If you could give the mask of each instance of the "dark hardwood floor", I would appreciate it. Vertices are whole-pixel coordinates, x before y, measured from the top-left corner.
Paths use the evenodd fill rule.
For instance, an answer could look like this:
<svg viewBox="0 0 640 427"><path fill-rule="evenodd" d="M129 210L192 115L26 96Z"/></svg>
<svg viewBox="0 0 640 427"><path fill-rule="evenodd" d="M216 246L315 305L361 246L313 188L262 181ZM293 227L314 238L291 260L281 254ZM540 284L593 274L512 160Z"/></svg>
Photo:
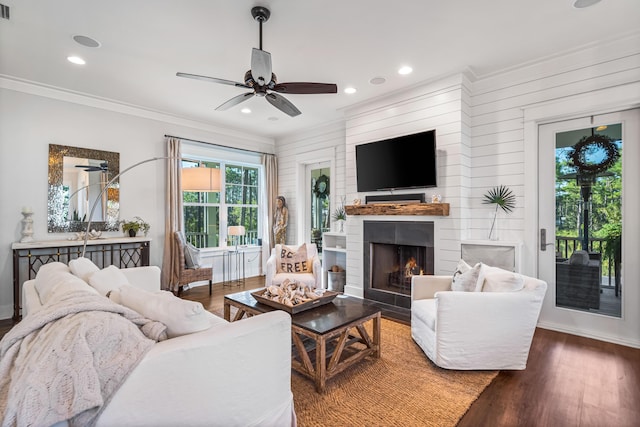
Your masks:
<svg viewBox="0 0 640 427"><path fill-rule="evenodd" d="M541 426L560 427L578 426L583 427L635 427L640 426L640 350L595 340L538 328L535 333L526 371L502 371L480 396L459 423L457 427L485 427L537 427ZM208 295L208 286L197 287L184 292L183 298L201 302L209 311L222 313L224 294L263 287L264 277L248 278L244 287L223 287L221 283L214 284L212 296ZM404 315L383 310L383 316L408 323ZM0 335L4 335L13 325L11 320L0 321ZM428 405L428 395L424 402Z"/></svg>

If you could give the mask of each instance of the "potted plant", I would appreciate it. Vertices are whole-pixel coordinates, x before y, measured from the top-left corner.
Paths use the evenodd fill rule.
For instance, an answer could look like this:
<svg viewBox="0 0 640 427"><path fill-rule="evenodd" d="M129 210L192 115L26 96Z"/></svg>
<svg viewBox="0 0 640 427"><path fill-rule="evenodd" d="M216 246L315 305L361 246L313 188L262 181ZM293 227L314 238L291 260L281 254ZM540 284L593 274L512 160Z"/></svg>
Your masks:
<svg viewBox="0 0 640 427"><path fill-rule="evenodd" d="M130 237L134 237L137 235L138 231L142 230L145 236L148 232L151 226L141 218L137 216L132 220L121 220L120 223L122 229L124 233L128 233Z"/></svg>
<svg viewBox="0 0 640 427"><path fill-rule="evenodd" d="M332 215L332 219L337 222L338 222L339 226L339 232L343 232L344 221L347 219L345 207L345 202L344 197L340 205L335 209Z"/></svg>
<svg viewBox="0 0 640 427"><path fill-rule="evenodd" d="M498 209L501 208L506 213L510 213L515 207L515 196L509 188L503 185L500 185L489 190L484 196L483 204L496 204L491 227L489 233L489 239L491 240L495 225Z"/></svg>

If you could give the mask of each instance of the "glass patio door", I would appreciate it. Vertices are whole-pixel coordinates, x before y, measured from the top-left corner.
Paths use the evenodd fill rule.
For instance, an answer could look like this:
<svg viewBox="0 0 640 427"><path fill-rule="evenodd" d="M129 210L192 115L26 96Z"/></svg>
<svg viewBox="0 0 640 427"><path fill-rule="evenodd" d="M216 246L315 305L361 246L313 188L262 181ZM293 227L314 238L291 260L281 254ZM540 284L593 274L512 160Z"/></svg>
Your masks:
<svg viewBox="0 0 640 427"><path fill-rule="evenodd" d="M623 271L625 251L623 241L628 230L630 216L624 216L627 198L637 205L639 183L638 173L627 169L638 167L637 160L633 163L626 157L638 154L638 139L631 140L626 124L632 119L637 122L637 109L634 117L628 111L549 124L540 126L539 165L539 274L549 285L547 302L551 293L555 308L571 310L620 318L624 307L625 287ZM637 240L628 244L637 247ZM630 227L637 231L637 223ZM629 128L637 128L637 124Z"/></svg>

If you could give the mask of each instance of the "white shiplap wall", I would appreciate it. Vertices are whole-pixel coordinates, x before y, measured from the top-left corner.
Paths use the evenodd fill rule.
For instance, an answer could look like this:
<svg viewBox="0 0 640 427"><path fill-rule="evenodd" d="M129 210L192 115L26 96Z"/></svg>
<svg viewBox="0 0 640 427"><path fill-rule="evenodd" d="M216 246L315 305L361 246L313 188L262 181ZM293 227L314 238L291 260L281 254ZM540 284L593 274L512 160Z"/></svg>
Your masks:
<svg viewBox="0 0 640 427"><path fill-rule="evenodd" d="M442 194L444 202L451 203L450 217L382 216L351 216L347 222L347 292L361 296L363 291L362 279L363 275L362 244L363 220L433 221L435 226L435 273L452 271L459 257L460 249L460 237L467 226L467 201L470 172L470 165L469 96L470 80L462 73L433 83L426 83L401 93L358 106L347 111L346 126L346 178L347 200L358 198L365 199L366 193L357 193L355 170L355 146L359 144L432 129L436 129L436 139L438 174L438 187L421 190L396 191L395 194L424 192L429 201L432 194Z"/></svg>
<svg viewBox="0 0 640 427"><path fill-rule="evenodd" d="M365 196L356 192L355 162L355 144L436 128L438 149L438 188L425 190L427 197L438 192L451 206L451 215L445 218L436 218L436 273L450 274L459 256L460 240L470 239L475 240L487 239L493 213L492 207L482 203L483 194L490 188L502 184L509 186L516 194L516 208L509 216L499 215L498 236L503 241L523 241L523 273L537 276L537 130L537 124L614 111L640 105L640 32L625 38L601 43L571 52L563 52L531 64L480 78L464 73L446 78L356 106L346 111L344 141L337 135L299 135L276 141L281 168L280 187L284 192L295 193L290 164L299 150L313 150L312 145L321 142L322 146L335 146L339 155L344 155L344 184L348 202ZM362 220L376 218L351 216L347 222L347 293L362 295ZM640 326L628 328L635 337L618 337L611 331L611 340L639 342ZM562 109L565 103L576 98L588 98L583 108ZM626 92L631 102L607 99L612 90ZM564 325L566 331L589 336L590 332L581 330L579 325ZM534 125L526 122L527 112L534 110L537 121ZM631 310L639 311L640 301L631 301ZM394 217L394 220L415 220L415 217ZM599 92L604 97L593 101Z"/></svg>
<svg viewBox="0 0 640 427"><path fill-rule="evenodd" d="M289 209L289 221L287 229L286 242L290 244L296 244L304 238L299 232L305 195L309 192L309 188L302 188L299 184L299 174L305 169L300 163L302 157L306 163L315 158L320 161L325 160L314 155L320 153L332 152L334 168L330 176L331 186L330 194L332 210L340 200L340 196L345 195L345 130L344 123L340 122L312 129L302 134L298 134L278 140L277 145L279 194L285 196Z"/></svg>

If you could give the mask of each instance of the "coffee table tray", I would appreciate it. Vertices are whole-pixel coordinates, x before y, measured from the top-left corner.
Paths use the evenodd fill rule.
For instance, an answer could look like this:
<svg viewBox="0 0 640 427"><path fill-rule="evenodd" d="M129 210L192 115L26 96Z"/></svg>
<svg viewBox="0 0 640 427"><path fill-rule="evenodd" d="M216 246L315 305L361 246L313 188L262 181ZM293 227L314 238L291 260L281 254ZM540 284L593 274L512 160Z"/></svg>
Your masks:
<svg viewBox="0 0 640 427"><path fill-rule="evenodd" d="M296 305L290 306L272 300L263 296L266 289L263 288L257 291L250 293L258 302L287 312L290 314L294 314L332 302L335 297L341 293L327 290L320 298Z"/></svg>

